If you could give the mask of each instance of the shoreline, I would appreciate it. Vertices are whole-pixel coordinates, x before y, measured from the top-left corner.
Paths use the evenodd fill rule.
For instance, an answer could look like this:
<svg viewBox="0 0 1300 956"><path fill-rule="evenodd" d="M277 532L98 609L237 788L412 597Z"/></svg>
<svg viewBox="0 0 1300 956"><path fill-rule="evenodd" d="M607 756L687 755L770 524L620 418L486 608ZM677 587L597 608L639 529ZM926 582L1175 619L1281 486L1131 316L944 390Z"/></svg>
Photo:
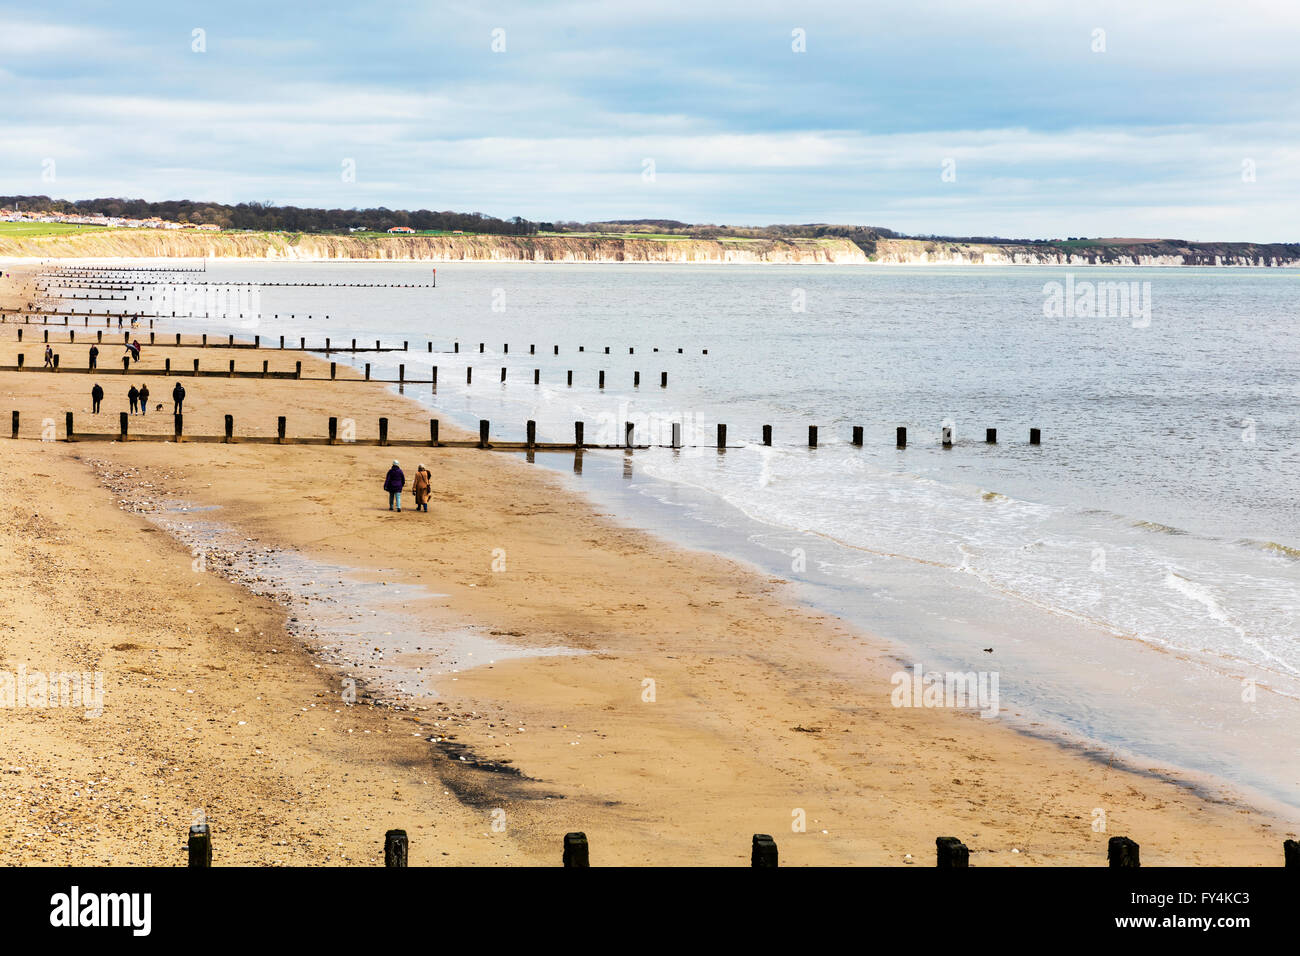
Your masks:
<svg viewBox="0 0 1300 956"><path fill-rule="evenodd" d="M936 836L953 832L970 845L976 865L1104 863L1106 836L1124 833L1137 840L1150 863L1276 863L1283 830L1294 837L1295 821L1189 793L1182 783L1127 771L964 713L889 706L887 677L895 659L888 643L796 601L791 586L731 558L670 547L655 535L624 527L553 478L510 456L481 456L468 449L428 457L435 474L432 515L387 515L377 490L387 450L355 447L13 442L17 469L51 474L86 495L87 456L138 471L134 484L162 497L219 506L220 520L257 543L357 571L361 577L424 590L403 613L432 639L470 625L525 649L573 646L586 654L517 658L461 671L432 688L451 716L420 728L463 750L455 758L412 736L399 762L445 781L431 812L449 819L442 833L463 861L548 861L565 827L591 834L594 862L728 863L746 855L752 832L773 832L790 863L926 864ZM221 414L235 407L241 427L272 428L277 412L303 428L346 405L362 436L386 413L398 435L427 423L427 410L378 383L348 383L345 398L325 382L210 379L191 384L186 430L217 432ZM227 581L222 611L175 590L170 615L212 628L234 608L263 606L266 601ZM84 376L53 377L39 395L22 394L29 418L82 410ZM301 649L292 672L325 681L325 693L338 697L339 684L316 655ZM177 543L145 536L185 581L193 556ZM228 662L251 685L230 700L256 697L259 658L234 654ZM118 498L95 482L87 497L100 517ZM139 537L142 518L119 508L114 526ZM464 769L464 763L512 761L519 774ZM1101 808L1111 821L1105 833L1092 830L1092 810ZM0 382L12 394L30 380L3 372ZM111 735L127 753L136 747L125 725ZM506 831L491 830L490 809L506 810ZM794 810L807 813L807 833L789 831ZM258 781L256 763L239 764L238 780ZM138 427L165 430L168 416L150 415ZM413 836L412 862L434 849ZM395 451L410 474L419 451ZM654 703L641 699L647 677L659 688ZM283 644L288 612L278 609L282 628L268 639ZM353 768L360 755L344 753L335 765ZM504 550L505 571L491 570L497 548ZM77 731L59 724L55 739ZM217 787L226 800L239 788ZM12 332L0 330L7 352Z"/></svg>

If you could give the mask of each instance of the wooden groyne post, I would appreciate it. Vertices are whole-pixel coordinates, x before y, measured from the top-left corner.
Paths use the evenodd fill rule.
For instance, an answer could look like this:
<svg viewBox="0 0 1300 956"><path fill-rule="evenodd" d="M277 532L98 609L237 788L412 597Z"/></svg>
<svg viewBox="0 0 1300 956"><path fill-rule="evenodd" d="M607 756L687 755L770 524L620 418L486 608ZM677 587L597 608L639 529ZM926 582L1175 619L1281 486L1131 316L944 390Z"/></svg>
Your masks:
<svg viewBox="0 0 1300 956"><path fill-rule="evenodd" d="M190 827L188 841L188 866L192 868L210 868L212 864L212 846L210 830L208 824L195 824Z"/></svg>
<svg viewBox="0 0 1300 956"><path fill-rule="evenodd" d="M1114 868L1140 868L1140 861L1139 844L1126 837L1111 837L1108 842L1108 866Z"/></svg>
<svg viewBox="0 0 1300 956"><path fill-rule="evenodd" d="M751 868L778 868L778 847L772 836L767 834L754 834L752 838L751 855Z"/></svg>
<svg viewBox="0 0 1300 956"><path fill-rule="evenodd" d="M571 832L564 835L563 846L562 865L567 868L590 868L588 840L584 832Z"/></svg>
<svg viewBox="0 0 1300 956"><path fill-rule="evenodd" d="M385 835L384 858L386 868L408 868L409 844L408 836L405 830L396 829L387 831Z"/></svg>
<svg viewBox="0 0 1300 956"><path fill-rule="evenodd" d="M969 850L957 837L937 837L936 842L937 855L936 862L937 868L969 868Z"/></svg>

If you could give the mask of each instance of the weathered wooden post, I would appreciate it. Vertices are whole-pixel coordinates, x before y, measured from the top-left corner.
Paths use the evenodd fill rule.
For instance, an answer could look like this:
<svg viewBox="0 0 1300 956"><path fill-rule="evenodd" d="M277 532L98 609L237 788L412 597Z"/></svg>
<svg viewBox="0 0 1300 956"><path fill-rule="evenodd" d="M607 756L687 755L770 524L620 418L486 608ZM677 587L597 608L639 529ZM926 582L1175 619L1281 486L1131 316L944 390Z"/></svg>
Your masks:
<svg viewBox="0 0 1300 956"><path fill-rule="evenodd" d="M864 431L863 426L853 426L852 439L852 444L860 448L863 444L863 435Z"/></svg>
<svg viewBox="0 0 1300 956"><path fill-rule="evenodd" d="M940 837L936 838L937 856L937 868L969 868L969 850L957 837Z"/></svg>
<svg viewBox="0 0 1300 956"><path fill-rule="evenodd" d="M279 338L279 347L282 351L285 347L285 336L281 335Z"/></svg>
<svg viewBox="0 0 1300 956"><path fill-rule="evenodd" d="M405 380L405 375L404 371L405 367L404 364L399 364L399 384L403 384Z"/></svg>
<svg viewBox="0 0 1300 956"><path fill-rule="evenodd" d="M553 346L553 354L558 356L558 344Z"/></svg>
<svg viewBox="0 0 1300 956"><path fill-rule="evenodd" d="M1300 869L1300 841L1288 839L1284 841L1284 866L1287 868L1293 868Z"/></svg>
<svg viewBox="0 0 1300 956"><path fill-rule="evenodd" d="M898 448L905 448L907 444L907 428L899 425L896 430L896 444Z"/></svg>
<svg viewBox="0 0 1300 956"><path fill-rule="evenodd" d="M727 426L721 423L717 425L717 448L720 450L725 449L726 443Z"/></svg>
<svg viewBox="0 0 1300 956"><path fill-rule="evenodd" d="M986 444L997 444L997 428L986 428Z"/></svg>
<svg viewBox="0 0 1300 956"><path fill-rule="evenodd" d="M20 413L17 409L12 412L12 427L11 438L16 439L18 438L20 423ZM125 413L123 413L123 427L125 427Z"/></svg>
<svg viewBox="0 0 1300 956"><path fill-rule="evenodd" d="M69 411L65 413L65 423L66 441L74 441L74 425L73 412Z"/></svg>
<svg viewBox="0 0 1300 956"><path fill-rule="evenodd" d="M567 384L570 388L573 383L573 371L568 369L567 376Z"/></svg>
<svg viewBox="0 0 1300 956"><path fill-rule="evenodd" d="M295 379L301 379L302 375L302 362L298 360L295 364Z"/></svg>
<svg viewBox="0 0 1300 956"><path fill-rule="evenodd" d="M536 424L535 420L528 420L526 424L526 443L528 448L533 448L536 443Z"/></svg>
<svg viewBox="0 0 1300 956"><path fill-rule="evenodd" d="M466 366L466 384L468 385L472 383L472 367Z"/></svg>
<svg viewBox="0 0 1300 956"><path fill-rule="evenodd" d="M571 832L564 835L562 863L565 868L589 868L589 845L585 833L579 832Z"/></svg>
<svg viewBox="0 0 1300 956"><path fill-rule="evenodd" d="M23 329L18 327L17 331L18 341L21 342L23 341Z"/></svg>
<svg viewBox="0 0 1300 956"><path fill-rule="evenodd" d="M330 377L333 381L336 377L336 363L331 361L330 366Z"/></svg>
<svg viewBox="0 0 1300 956"><path fill-rule="evenodd" d="M170 375L171 369L171 362L170 358L166 358L164 371L166 375Z"/></svg>
<svg viewBox="0 0 1300 956"><path fill-rule="evenodd" d="M674 421L671 425L671 448L678 449L682 448L681 441L681 423Z"/></svg>
<svg viewBox="0 0 1300 956"><path fill-rule="evenodd" d="M364 368L364 380L369 382L371 375L371 363L366 362Z"/></svg>
<svg viewBox="0 0 1300 956"><path fill-rule="evenodd" d="M181 344L181 334L177 333L175 337L176 340L175 343L178 348Z"/></svg>
<svg viewBox="0 0 1300 956"><path fill-rule="evenodd" d="M199 359L195 358L193 361L193 371L196 376L199 371Z"/></svg>
<svg viewBox="0 0 1300 956"><path fill-rule="evenodd" d="M325 342L325 351L328 355L331 351L331 339L328 337L326 337Z"/></svg>
<svg viewBox="0 0 1300 956"><path fill-rule="evenodd" d="M453 343L454 347L453 351L457 354L459 353L459 345L458 341L457 341Z"/></svg>
<svg viewBox="0 0 1300 956"><path fill-rule="evenodd" d="M765 446L771 446L772 442L772 435L773 433L771 424L766 424L762 426L762 444Z"/></svg>
<svg viewBox="0 0 1300 956"><path fill-rule="evenodd" d="M603 389L605 386L605 371L601 370L599 373L599 388Z"/></svg>
<svg viewBox="0 0 1300 956"><path fill-rule="evenodd" d="M224 415L224 425L225 429L224 436L224 443L231 443L233 438L234 420L231 414Z"/></svg>
<svg viewBox="0 0 1300 956"><path fill-rule="evenodd" d="M438 366L435 365L431 367L431 383L435 390L438 382Z"/></svg>
<svg viewBox="0 0 1300 956"><path fill-rule="evenodd" d="M634 387L639 387L640 383L640 371L634 371L634 379L633 383Z"/></svg>
<svg viewBox="0 0 1300 956"><path fill-rule="evenodd" d="M816 448L818 444L818 426L813 425L808 427L808 444L810 448Z"/></svg>
<svg viewBox="0 0 1300 956"><path fill-rule="evenodd" d="M338 421L337 417L330 417L328 420L328 442L332 445L337 444Z"/></svg>
<svg viewBox="0 0 1300 956"><path fill-rule="evenodd" d="M212 868L212 847L210 830L208 824L195 824L190 827L188 842L188 868Z"/></svg>
<svg viewBox="0 0 1300 956"><path fill-rule="evenodd" d="M488 436L490 424L489 420L479 420L479 441L478 448L485 449L489 447Z"/></svg>
<svg viewBox="0 0 1300 956"><path fill-rule="evenodd" d="M439 446L439 419L430 419L430 446Z"/></svg>
<svg viewBox="0 0 1300 956"><path fill-rule="evenodd" d="M508 354L509 348L509 347L508 343L504 343L506 344L503 344L503 354Z"/></svg>
<svg viewBox="0 0 1300 956"><path fill-rule="evenodd" d="M183 414L174 414L174 441L179 442L182 440L183 432Z"/></svg>
<svg viewBox="0 0 1300 956"><path fill-rule="evenodd" d="M357 349L356 342L357 341L354 337L351 341L351 351L355 353Z"/></svg>
<svg viewBox="0 0 1300 956"><path fill-rule="evenodd" d="M268 376L269 372L269 360L263 360L262 365L262 377L264 378Z"/></svg>
<svg viewBox="0 0 1300 956"><path fill-rule="evenodd" d="M480 342L480 346L479 350L480 354L484 353L485 345L483 342Z"/></svg>
<svg viewBox="0 0 1300 956"><path fill-rule="evenodd" d="M634 423L627 421L624 425L624 448L630 451L633 447L634 429Z"/></svg>
<svg viewBox="0 0 1300 956"><path fill-rule="evenodd" d="M754 834L752 838L751 859L751 868L778 868L778 847L772 836L765 834Z"/></svg>
<svg viewBox="0 0 1300 956"><path fill-rule="evenodd" d="M386 446L388 443L388 429L389 421L387 417L381 417L379 420L379 442L380 446Z"/></svg>
<svg viewBox="0 0 1300 956"><path fill-rule="evenodd" d="M235 361L231 359L228 366L228 377L233 377L235 370Z"/></svg>
<svg viewBox="0 0 1300 956"><path fill-rule="evenodd" d="M202 337L202 346L207 348L207 334L203 332Z"/></svg>
<svg viewBox="0 0 1300 956"><path fill-rule="evenodd" d="M1030 428L1030 436L1029 443L1032 445L1037 445L1041 444L1041 432L1039 428Z"/></svg>
<svg viewBox="0 0 1300 956"><path fill-rule="evenodd" d="M1114 868L1140 868L1139 845L1127 837L1111 837L1108 842L1108 866Z"/></svg>
<svg viewBox="0 0 1300 956"><path fill-rule="evenodd" d="M385 835L384 857L386 868L408 868L408 861L409 842L406 830L388 830Z"/></svg>
<svg viewBox="0 0 1300 956"><path fill-rule="evenodd" d="M951 448L953 444L953 428L949 425L943 425L941 431L941 442L943 447L947 448Z"/></svg>
<svg viewBox="0 0 1300 956"><path fill-rule="evenodd" d="M661 387L667 387L668 381L668 373L664 370L661 374Z"/></svg>
<svg viewBox="0 0 1300 956"><path fill-rule="evenodd" d="M535 368L534 373L534 385L540 385L540 370Z"/></svg>
<svg viewBox="0 0 1300 956"><path fill-rule="evenodd" d="M278 416L277 421L277 444L284 444L286 439L287 425L286 416Z"/></svg>
<svg viewBox="0 0 1300 956"><path fill-rule="evenodd" d="M119 441L124 442L128 441L128 430L129 416L127 412L121 412L119 418ZM17 423L15 417L15 429Z"/></svg>
<svg viewBox="0 0 1300 956"><path fill-rule="evenodd" d="M575 446L580 449L584 447L584 422L580 421L574 422L575 432Z"/></svg>
<svg viewBox="0 0 1300 956"><path fill-rule="evenodd" d="M130 355L126 356L123 356L122 360L123 366L123 374L127 373L129 369L130 359Z"/></svg>
<svg viewBox="0 0 1300 956"><path fill-rule="evenodd" d="M506 380L507 367L501 367L500 374L500 380L503 384Z"/></svg>

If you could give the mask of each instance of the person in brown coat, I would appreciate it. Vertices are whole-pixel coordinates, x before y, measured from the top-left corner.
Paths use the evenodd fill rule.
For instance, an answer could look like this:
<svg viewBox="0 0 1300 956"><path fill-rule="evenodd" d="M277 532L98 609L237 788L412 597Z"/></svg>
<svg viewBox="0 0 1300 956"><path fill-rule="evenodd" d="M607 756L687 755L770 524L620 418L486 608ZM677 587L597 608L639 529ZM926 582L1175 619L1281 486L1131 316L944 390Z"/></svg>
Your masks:
<svg viewBox="0 0 1300 956"><path fill-rule="evenodd" d="M420 464L415 475L412 488L417 504L417 511L428 512L428 504L431 494L431 474L424 465Z"/></svg>

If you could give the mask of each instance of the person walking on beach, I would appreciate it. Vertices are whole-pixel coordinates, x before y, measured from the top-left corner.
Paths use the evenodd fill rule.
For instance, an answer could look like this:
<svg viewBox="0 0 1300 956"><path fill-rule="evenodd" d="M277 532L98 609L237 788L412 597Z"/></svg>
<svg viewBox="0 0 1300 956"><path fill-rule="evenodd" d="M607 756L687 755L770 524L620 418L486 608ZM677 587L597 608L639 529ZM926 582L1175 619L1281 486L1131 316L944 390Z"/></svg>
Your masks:
<svg viewBox="0 0 1300 956"><path fill-rule="evenodd" d="M129 348L130 348L134 359L137 363L140 359L141 347L138 340L133 340Z"/></svg>
<svg viewBox="0 0 1300 956"><path fill-rule="evenodd" d="M178 381L173 389L172 396L174 403L174 414L178 415L183 413L183 405L185 397L185 390L182 384Z"/></svg>
<svg viewBox="0 0 1300 956"><path fill-rule="evenodd" d="M387 473L383 488L389 492L389 511L394 510L394 504L397 512L401 513L401 493L405 483L405 478L398 461L394 460Z"/></svg>
<svg viewBox="0 0 1300 956"><path fill-rule="evenodd" d="M97 361L99 353L98 346L92 345L89 351L89 370L95 370L97 367Z"/></svg>
<svg viewBox="0 0 1300 956"><path fill-rule="evenodd" d="M130 405L130 413L133 414L137 413L139 396L139 392L136 386L132 385L128 392L128 397Z"/></svg>
<svg viewBox="0 0 1300 956"><path fill-rule="evenodd" d="M417 511L428 512L428 503L431 493L431 474L423 464L419 464L413 483L413 491L417 505Z"/></svg>
<svg viewBox="0 0 1300 956"><path fill-rule="evenodd" d="M104 395L102 387L96 382L91 391L93 414L99 414L100 410L100 405Z"/></svg>
<svg viewBox="0 0 1300 956"><path fill-rule="evenodd" d="M149 398L149 390L146 384L142 384L139 394L140 413L143 414L147 413L148 402Z"/></svg>
<svg viewBox="0 0 1300 956"><path fill-rule="evenodd" d="M53 355L52 346L47 345L44 357L44 367L53 367Z"/></svg>

